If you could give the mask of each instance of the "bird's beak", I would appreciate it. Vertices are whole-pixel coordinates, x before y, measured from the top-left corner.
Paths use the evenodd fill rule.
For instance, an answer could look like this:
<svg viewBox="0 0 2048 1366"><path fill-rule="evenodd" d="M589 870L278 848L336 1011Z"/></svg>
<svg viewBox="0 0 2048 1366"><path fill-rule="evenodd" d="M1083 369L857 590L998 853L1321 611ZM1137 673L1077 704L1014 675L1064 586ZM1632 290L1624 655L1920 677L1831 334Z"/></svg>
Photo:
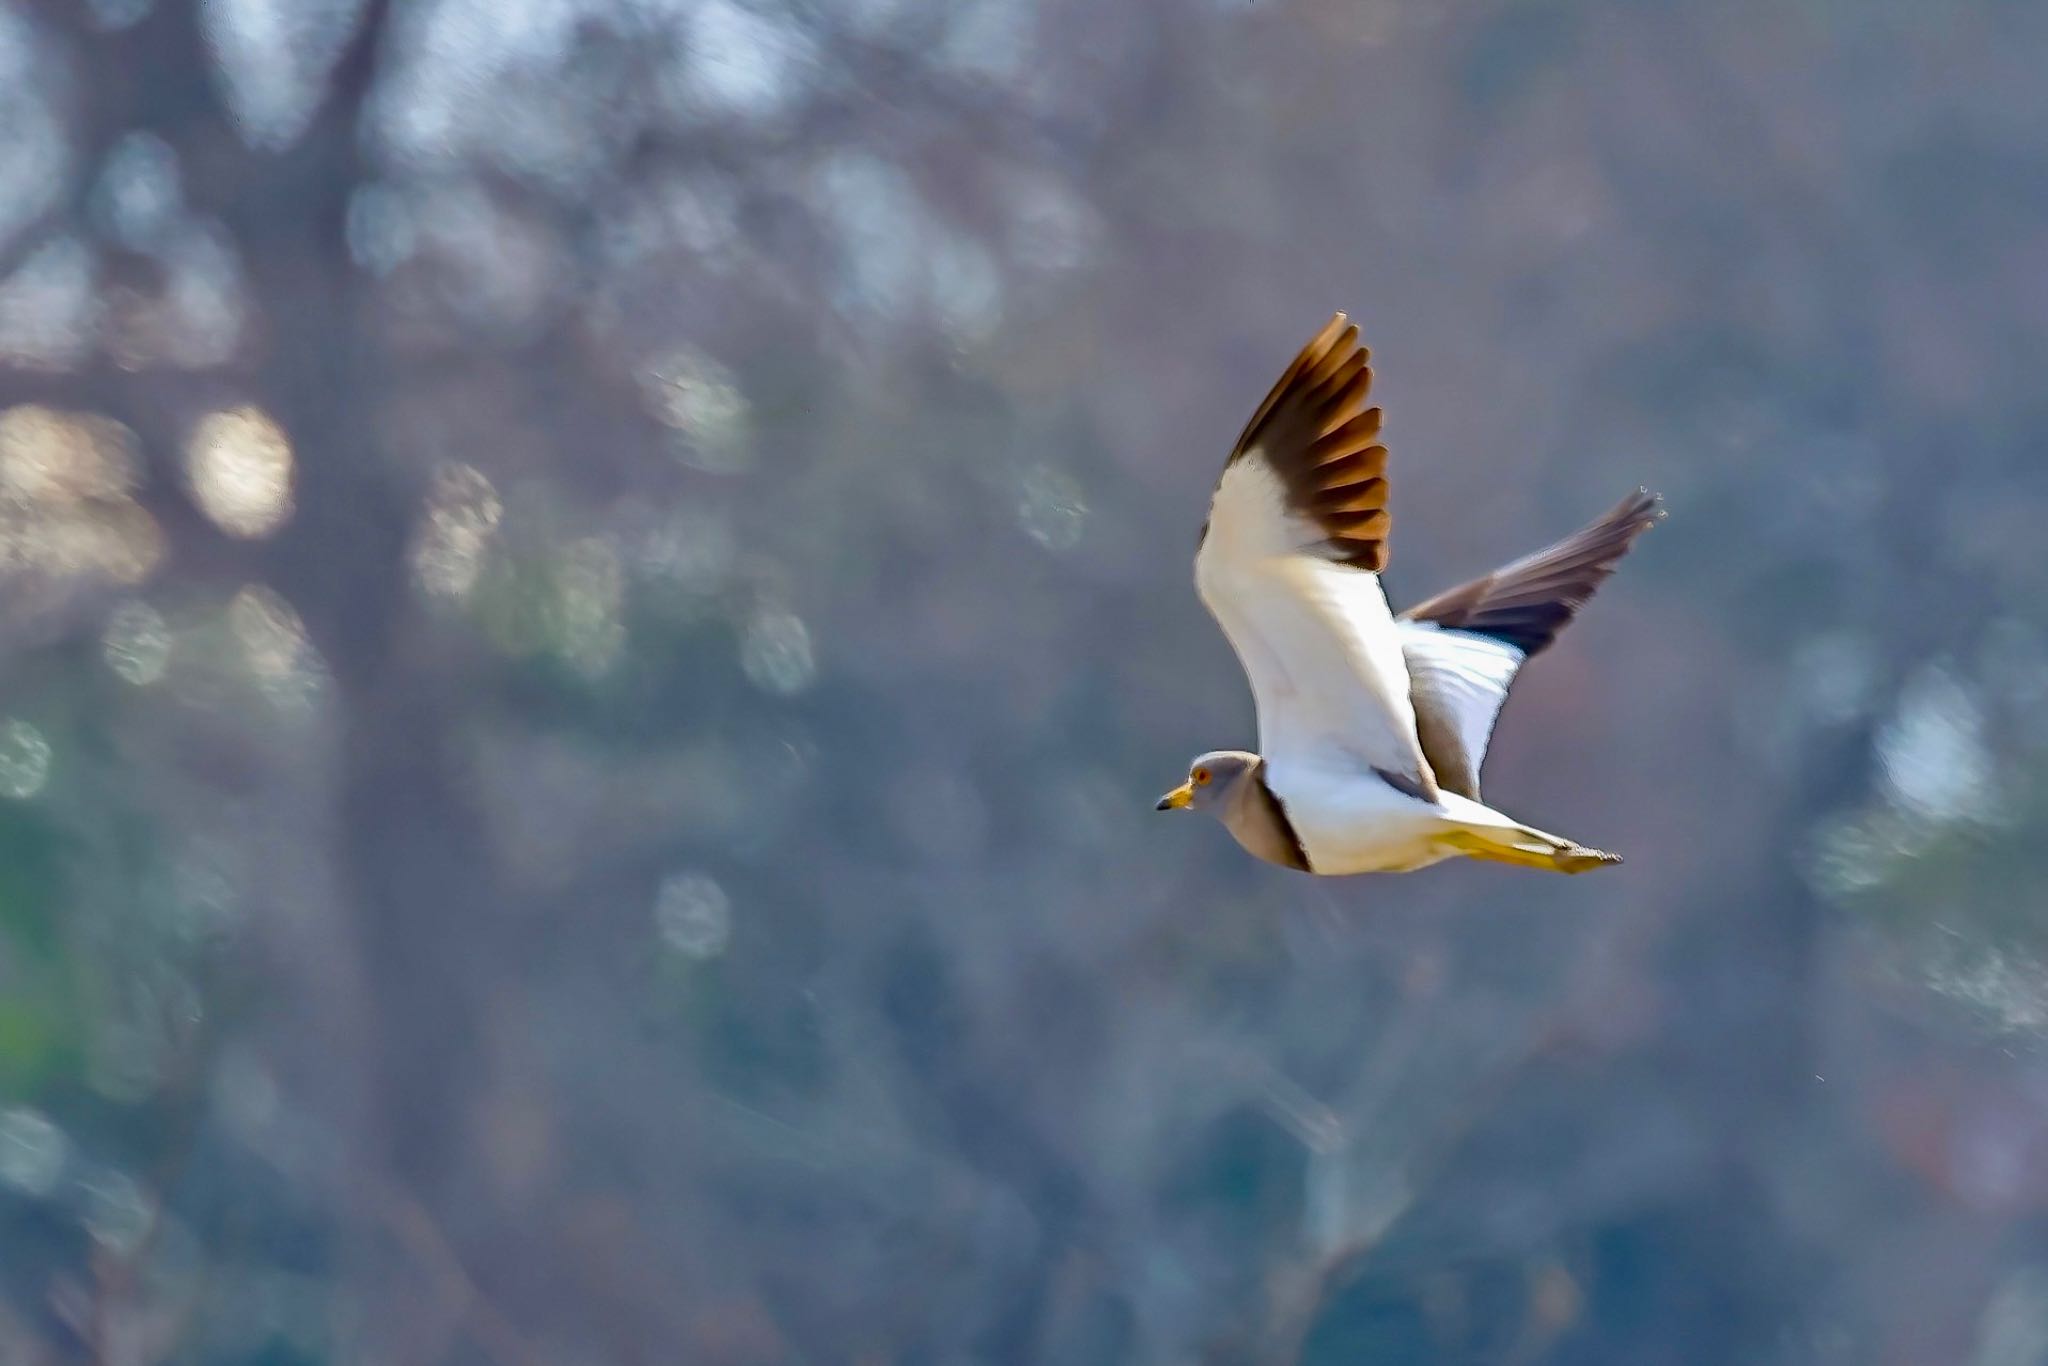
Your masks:
<svg viewBox="0 0 2048 1366"><path fill-rule="evenodd" d="M1193 787L1191 783L1184 783L1160 798L1156 804L1155 810L1163 811L1187 808L1193 801Z"/></svg>

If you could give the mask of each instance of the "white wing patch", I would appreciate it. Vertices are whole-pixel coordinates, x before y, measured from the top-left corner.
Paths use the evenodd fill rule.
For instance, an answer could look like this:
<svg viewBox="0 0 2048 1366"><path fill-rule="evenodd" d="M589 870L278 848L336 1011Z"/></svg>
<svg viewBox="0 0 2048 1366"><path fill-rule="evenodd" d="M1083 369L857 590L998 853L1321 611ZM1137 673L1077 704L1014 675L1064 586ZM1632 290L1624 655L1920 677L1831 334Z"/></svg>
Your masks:
<svg viewBox="0 0 2048 1366"><path fill-rule="evenodd" d="M1509 689L1526 656L1518 647L1479 633L1441 627L1433 622L1403 619L1396 626L1411 683L1412 698L1423 748L1444 787L1478 801L1478 777L1490 739Z"/></svg>
<svg viewBox="0 0 2048 1366"><path fill-rule="evenodd" d="M1263 458L1254 453L1227 465L1213 494L1209 524L1197 558L1198 572L1204 559L1214 557L1240 564L1301 554L1324 538L1313 522L1287 507L1285 486Z"/></svg>
<svg viewBox="0 0 2048 1366"><path fill-rule="evenodd" d="M1278 781L1290 768L1352 766L1420 779L1425 773L1401 642L1376 573L1334 562L1320 551L1326 536L1312 521L1289 511L1283 486L1255 451L1229 464L1216 490L1208 530L1196 559L1197 591L1235 649L1250 682L1258 714L1260 750Z"/></svg>

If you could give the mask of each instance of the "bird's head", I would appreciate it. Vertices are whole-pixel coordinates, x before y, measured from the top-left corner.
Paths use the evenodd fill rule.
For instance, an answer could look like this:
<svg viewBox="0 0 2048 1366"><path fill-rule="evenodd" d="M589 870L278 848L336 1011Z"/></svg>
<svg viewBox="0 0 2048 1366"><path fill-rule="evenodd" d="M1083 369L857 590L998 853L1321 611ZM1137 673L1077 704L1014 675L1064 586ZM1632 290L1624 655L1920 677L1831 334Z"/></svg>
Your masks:
<svg viewBox="0 0 2048 1366"><path fill-rule="evenodd" d="M1257 755L1242 751L1215 751L1200 755L1191 762L1187 781L1160 798L1156 805L1156 810L1203 809L1223 799L1240 779L1254 770L1260 761Z"/></svg>

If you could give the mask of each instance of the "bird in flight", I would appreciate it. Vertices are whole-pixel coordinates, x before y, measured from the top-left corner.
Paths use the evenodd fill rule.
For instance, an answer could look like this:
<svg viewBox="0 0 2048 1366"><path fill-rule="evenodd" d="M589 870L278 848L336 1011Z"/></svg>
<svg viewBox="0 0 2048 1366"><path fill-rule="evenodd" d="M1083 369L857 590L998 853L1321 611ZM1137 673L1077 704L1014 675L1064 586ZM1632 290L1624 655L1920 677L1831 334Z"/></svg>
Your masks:
<svg viewBox="0 0 2048 1366"><path fill-rule="evenodd" d="M1340 312L1297 355L1247 423L1219 478L1194 564L1199 595L1226 635L1248 677L1257 713L1260 751L1215 750L1194 759L1185 782L1158 800L1157 808L1209 810L1256 857L1323 876L1412 871L1456 856L1574 874L1621 861L1619 857L1534 828L1481 803L1479 774L1499 712L1520 666L1550 645L1645 530L1663 516L1658 496L1640 488L1595 521L1554 544L1394 615L1381 585L1390 521L1380 408L1363 406L1374 377L1356 327Z"/></svg>

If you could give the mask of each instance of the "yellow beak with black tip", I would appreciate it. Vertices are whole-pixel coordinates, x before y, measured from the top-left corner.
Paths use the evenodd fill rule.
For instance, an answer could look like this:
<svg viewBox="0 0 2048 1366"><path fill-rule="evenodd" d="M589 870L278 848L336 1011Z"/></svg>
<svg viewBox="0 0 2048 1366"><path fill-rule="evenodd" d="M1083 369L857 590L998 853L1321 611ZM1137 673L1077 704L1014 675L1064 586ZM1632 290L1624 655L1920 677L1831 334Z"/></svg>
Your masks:
<svg viewBox="0 0 2048 1366"><path fill-rule="evenodd" d="M1188 808L1193 800L1193 784L1189 782L1181 785L1161 797L1156 804L1155 810L1164 811Z"/></svg>

